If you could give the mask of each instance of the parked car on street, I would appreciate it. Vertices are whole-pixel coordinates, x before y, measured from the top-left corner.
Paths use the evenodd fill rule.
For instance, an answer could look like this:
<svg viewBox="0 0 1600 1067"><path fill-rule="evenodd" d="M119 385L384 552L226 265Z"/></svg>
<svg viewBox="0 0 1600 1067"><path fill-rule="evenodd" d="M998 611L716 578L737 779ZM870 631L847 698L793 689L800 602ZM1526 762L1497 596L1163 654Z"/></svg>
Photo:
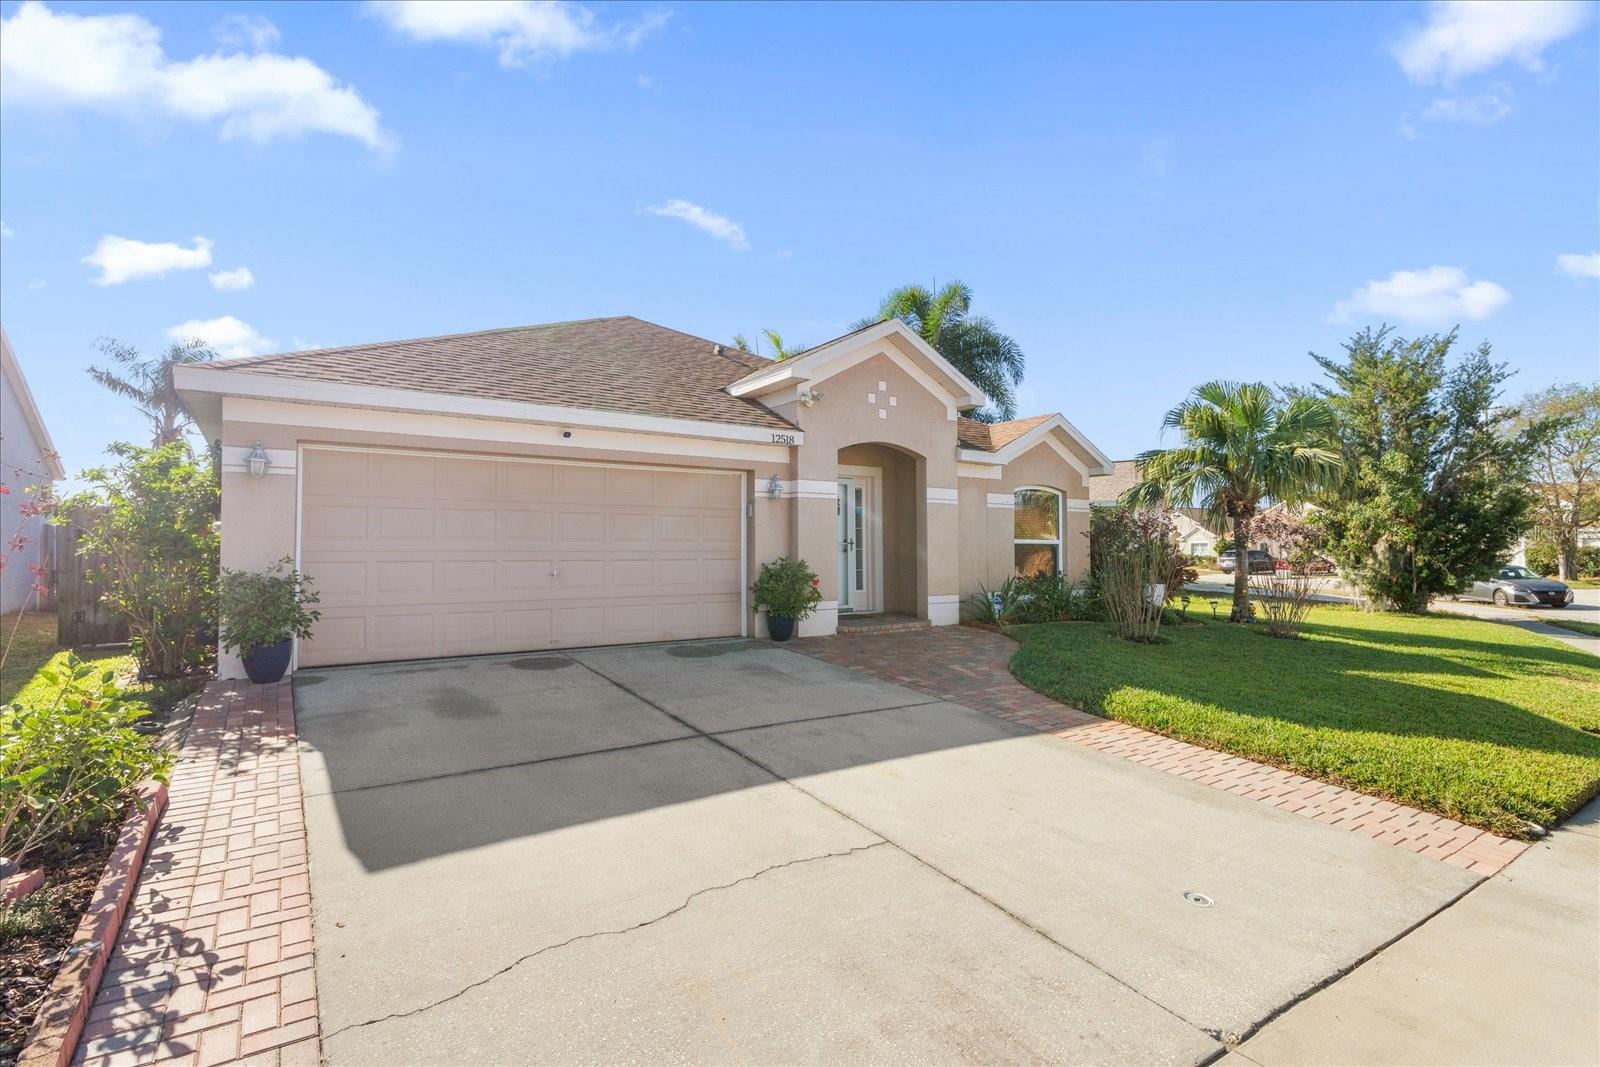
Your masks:
<svg viewBox="0 0 1600 1067"><path fill-rule="evenodd" d="M1265 550L1248 550L1248 573L1272 573L1276 568L1276 560ZM1227 550L1220 554L1218 563L1220 570L1232 574L1237 568L1237 554L1235 550Z"/></svg>
<svg viewBox="0 0 1600 1067"><path fill-rule="evenodd" d="M1569 586L1559 580L1544 578L1525 566L1509 565L1500 568L1493 577L1472 583L1468 590L1461 598L1491 601L1499 607L1513 606L1563 608L1573 601L1574 595Z"/></svg>
<svg viewBox="0 0 1600 1067"><path fill-rule="evenodd" d="M1311 575L1330 575L1336 573L1336 567L1332 560L1319 556L1313 556L1300 568L1305 573ZM1274 564L1277 570L1286 571L1295 570L1296 566L1287 560L1277 559Z"/></svg>

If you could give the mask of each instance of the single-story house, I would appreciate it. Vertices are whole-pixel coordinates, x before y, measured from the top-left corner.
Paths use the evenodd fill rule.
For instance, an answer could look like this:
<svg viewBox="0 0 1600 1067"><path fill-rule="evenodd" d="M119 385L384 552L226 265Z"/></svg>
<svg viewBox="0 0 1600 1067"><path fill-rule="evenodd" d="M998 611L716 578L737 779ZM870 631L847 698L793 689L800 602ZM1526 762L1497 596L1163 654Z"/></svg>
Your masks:
<svg viewBox="0 0 1600 1067"><path fill-rule="evenodd" d="M296 653L301 666L766 633L749 591L761 563L783 556L805 558L820 577L821 604L799 629L803 635L833 634L842 615L898 612L939 626L958 622L962 597L1023 570L1058 569L1071 579L1087 573L1088 478L1109 469L1110 461L1061 414L990 424L964 417L987 403L984 393L905 325L893 319L850 333L780 363L628 316L228 360L177 368L177 385L203 433L222 447L222 564L256 570L291 556L320 591L322 620Z"/></svg>
<svg viewBox="0 0 1600 1067"><path fill-rule="evenodd" d="M6 554L6 565L0 572L0 613L36 605L34 587L37 581L32 567L45 565L41 555L43 519L23 515L28 487L59 481L66 475L6 333L0 327L0 482L9 490L0 496L0 552L20 534L25 540L21 547Z"/></svg>
<svg viewBox="0 0 1600 1067"><path fill-rule="evenodd" d="M1179 508L1173 514L1174 538L1180 551L1191 556L1214 557L1218 554L1217 543L1226 535L1214 528L1203 510L1195 508ZM1109 507L1119 504L1123 496L1142 480L1138 459L1116 460L1108 473L1092 476L1090 480L1091 504L1095 507Z"/></svg>

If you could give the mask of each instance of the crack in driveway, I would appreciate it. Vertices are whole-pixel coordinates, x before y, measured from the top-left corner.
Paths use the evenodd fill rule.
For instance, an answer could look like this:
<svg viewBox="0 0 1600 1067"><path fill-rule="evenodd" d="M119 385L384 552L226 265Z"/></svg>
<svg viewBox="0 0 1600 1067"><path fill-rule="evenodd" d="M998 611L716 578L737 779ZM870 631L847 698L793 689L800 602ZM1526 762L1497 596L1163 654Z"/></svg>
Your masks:
<svg viewBox="0 0 1600 1067"><path fill-rule="evenodd" d="M326 1043L351 1030L368 1027L420 1014L439 1007L496 980L537 957L584 940L628 934L656 924L684 911L699 897L758 879L769 873L789 867L853 855L890 843L881 837L876 842L843 850L795 859L771 865L726 883L703 888L690 894L680 904L658 915L628 926L579 934L558 942L536 949L513 960L489 975L468 984L443 997L418 1007L343 1026L325 1035L323 1039Z"/></svg>

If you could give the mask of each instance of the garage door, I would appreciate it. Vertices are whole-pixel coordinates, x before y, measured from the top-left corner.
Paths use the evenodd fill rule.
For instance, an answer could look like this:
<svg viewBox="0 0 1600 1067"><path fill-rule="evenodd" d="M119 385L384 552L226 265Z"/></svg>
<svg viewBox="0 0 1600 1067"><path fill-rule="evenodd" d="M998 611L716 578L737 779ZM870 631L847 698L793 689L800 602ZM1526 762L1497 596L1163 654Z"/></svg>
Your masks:
<svg viewBox="0 0 1600 1067"><path fill-rule="evenodd" d="M743 478L737 473L475 456L307 447L302 458L300 564L320 594L322 615L313 637L299 645L299 664L309 666L741 634L742 619Z"/></svg>

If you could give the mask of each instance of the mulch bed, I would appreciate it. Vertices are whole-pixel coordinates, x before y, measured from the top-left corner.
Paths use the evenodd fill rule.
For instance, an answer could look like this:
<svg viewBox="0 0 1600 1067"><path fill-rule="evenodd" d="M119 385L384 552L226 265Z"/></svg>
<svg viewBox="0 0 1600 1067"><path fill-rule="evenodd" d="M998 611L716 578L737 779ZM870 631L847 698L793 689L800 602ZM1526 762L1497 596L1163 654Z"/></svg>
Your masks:
<svg viewBox="0 0 1600 1067"><path fill-rule="evenodd" d="M72 940L82 914L95 891L122 825L120 820L110 820L106 825L29 859L29 866L37 865L46 870L46 883L27 898L8 907L0 906L0 1065L14 1064L20 1054L41 1003Z"/></svg>

